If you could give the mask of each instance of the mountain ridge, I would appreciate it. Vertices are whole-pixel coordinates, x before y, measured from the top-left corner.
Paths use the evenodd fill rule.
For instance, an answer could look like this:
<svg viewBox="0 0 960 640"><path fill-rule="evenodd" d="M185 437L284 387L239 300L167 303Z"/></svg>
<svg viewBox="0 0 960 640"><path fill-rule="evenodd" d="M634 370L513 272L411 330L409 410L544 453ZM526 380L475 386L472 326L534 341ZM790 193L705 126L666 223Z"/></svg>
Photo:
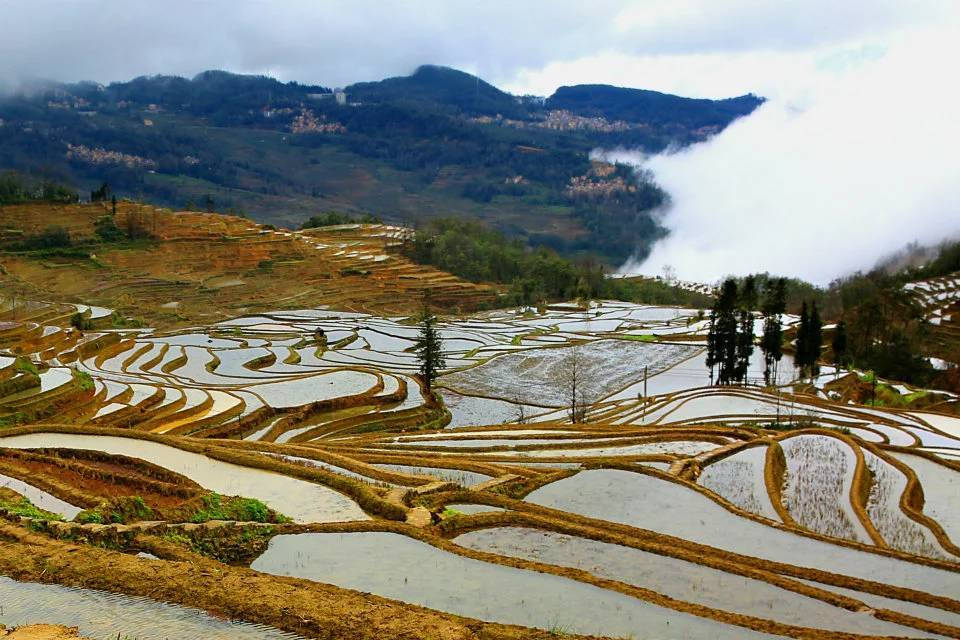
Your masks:
<svg viewBox="0 0 960 640"><path fill-rule="evenodd" d="M654 212L670 200L647 176L638 176L627 167L601 166L589 159L593 149L626 146L653 153L702 141L760 104L760 98L743 97L716 101L597 85L541 99L509 94L469 73L426 64L409 75L351 85L336 93L328 87L211 70L188 79L177 76L142 76L126 82L60 84L0 99L0 168L55 179L92 191L107 181L116 195L145 199L177 208L203 207L210 210L248 214L260 221L293 226L319 212L372 213L388 221L412 223L442 216L476 219L533 246L546 245L570 257L592 255L611 265L645 252L664 232Z"/></svg>

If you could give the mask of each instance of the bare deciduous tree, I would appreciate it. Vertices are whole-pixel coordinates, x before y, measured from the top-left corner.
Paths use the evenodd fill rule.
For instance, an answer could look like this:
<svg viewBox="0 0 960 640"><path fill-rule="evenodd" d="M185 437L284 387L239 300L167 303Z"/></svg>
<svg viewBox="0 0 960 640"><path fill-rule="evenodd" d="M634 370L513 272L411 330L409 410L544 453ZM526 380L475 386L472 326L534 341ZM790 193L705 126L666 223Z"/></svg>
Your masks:
<svg viewBox="0 0 960 640"><path fill-rule="evenodd" d="M591 387L587 377L585 362L580 352L580 346L573 346L568 348L564 359L559 381L564 390L569 417L573 423L581 423L585 421L591 404Z"/></svg>

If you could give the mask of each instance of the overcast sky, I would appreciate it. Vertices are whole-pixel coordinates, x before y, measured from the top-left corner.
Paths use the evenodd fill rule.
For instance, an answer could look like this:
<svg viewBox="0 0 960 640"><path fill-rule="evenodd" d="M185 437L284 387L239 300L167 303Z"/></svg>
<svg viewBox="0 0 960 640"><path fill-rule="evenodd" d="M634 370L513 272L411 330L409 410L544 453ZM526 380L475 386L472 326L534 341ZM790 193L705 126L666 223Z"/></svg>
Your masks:
<svg viewBox="0 0 960 640"><path fill-rule="evenodd" d="M766 90L797 64L843 64L846 58L884 49L886 39L907 30L952 20L953 0L638 0L632 3L609 0L445 0L412 2L377 0L283 0L261 1L227 0L0 0L0 78L34 77L106 82L159 73L191 76L202 70L217 68L332 86L408 73L421 63L444 64L471 71L510 91L549 94L560 84L595 81L711 96Z"/></svg>
<svg viewBox="0 0 960 640"><path fill-rule="evenodd" d="M550 95L559 85L598 82L659 90L697 97L721 97L753 92L770 101L708 142L648 159L630 150L604 150L651 169L673 198L673 207L661 214L672 234L646 262L628 268L650 274L671 263L680 276L709 282L729 273L765 270L822 281L865 267L914 239L930 243L960 233L960 164L955 158L960 142L960 89L955 66L960 58L960 0L590 0L305 1L181 0L0 0L0 83L14 84L21 78L110 81L157 73L187 75L214 68L332 86L405 74L424 62L468 70L511 92Z"/></svg>

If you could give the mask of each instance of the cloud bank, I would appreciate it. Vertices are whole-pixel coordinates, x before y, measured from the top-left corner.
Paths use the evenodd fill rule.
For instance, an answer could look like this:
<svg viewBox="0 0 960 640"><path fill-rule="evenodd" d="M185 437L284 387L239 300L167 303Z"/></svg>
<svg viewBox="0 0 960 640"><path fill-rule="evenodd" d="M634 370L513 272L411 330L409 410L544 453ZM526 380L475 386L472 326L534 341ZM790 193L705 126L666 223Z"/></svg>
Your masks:
<svg viewBox="0 0 960 640"><path fill-rule="evenodd" d="M770 101L711 140L677 152L646 158L630 152L609 152L607 156L647 167L674 200L662 221L672 232L641 265L632 260L621 271L655 274L671 264L680 278L712 282L726 275L763 271L799 277L821 284L843 274L872 267L878 259L915 240L923 244L936 243L960 232L960 162L956 158L960 142L960 85L951 79L950 62L960 58L960 30L952 27L910 33L889 43L886 53L854 56L838 64L835 59L821 60Z"/></svg>

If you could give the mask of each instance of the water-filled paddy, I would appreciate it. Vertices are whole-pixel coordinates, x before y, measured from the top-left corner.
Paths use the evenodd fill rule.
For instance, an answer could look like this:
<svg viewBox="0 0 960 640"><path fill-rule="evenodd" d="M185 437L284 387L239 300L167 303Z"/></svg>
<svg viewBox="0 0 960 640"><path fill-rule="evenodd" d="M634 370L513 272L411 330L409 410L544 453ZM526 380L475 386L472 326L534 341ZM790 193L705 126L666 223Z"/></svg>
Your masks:
<svg viewBox="0 0 960 640"><path fill-rule="evenodd" d="M738 638L771 637L745 629L729 626L650 604L631 597L558 576L487 563L446 552L425 543L392 533L367 532L363 533L281 535L272 539L267 551L251 564L251 568L267 573L300 577L376 594L414 604L484 620L578 633L625 636L641 633L663 637L704 638Z"/></svg>
<svg viewBox="0 0 960 640"><path fill-rule="evenodd" d="M58 585L18 582L0 575L0 623L10 626L45 623L79 627L80 634L96 638L126 637L141 640L157 640L197 638L216 640L262 639L266 640L298 637L264 626L223 620L198 610L136 597L127 596L92 590L66 587Z"/></svg>
<svg viewBox="0 0 960 640"><path fill-rule="evenodd" d="M481 551L585 570L595 575L650 589L671 597L708 606L794 625L857 633L884 635L921 635L914 630L878 620L868 614L850 612L815 599L799 595L762 581L728 573L705 566L622 546L546 531L515 527L504 527L467 532L454 539L455 544Z"/></svg>
<svg viewBox="0 0 960 640"><path fill-rule="evenodd" d="M616 470L587 470L532 491L525 501L586 516L656 531L736 553L801 566L805 566L933 593L960 593L960 574L843 547L774 528L737 516L706 497L684 486L647 475Z"/></svg>
<svg viewBox="0 0 960 640"><path fill-rule="evenodd" d="M43 510L60 515L67 520L72 520L82 509L19 479L0 475L0 487L4 487L16 492L28 499L31 503Z"/></svg>
<svg viewBox="0 0 960 640"><path fill-rule="evenodd" d="M31 448L50 447L95 450L143 459L185 476L207 489L226 495L235 495L260 499L268 506L299 522L330 522L368 519L368 517L352 499L321 485L259 469L232 464L151 441L119 437L53 433L37 433L0 438L0 447Z"/></svg>

